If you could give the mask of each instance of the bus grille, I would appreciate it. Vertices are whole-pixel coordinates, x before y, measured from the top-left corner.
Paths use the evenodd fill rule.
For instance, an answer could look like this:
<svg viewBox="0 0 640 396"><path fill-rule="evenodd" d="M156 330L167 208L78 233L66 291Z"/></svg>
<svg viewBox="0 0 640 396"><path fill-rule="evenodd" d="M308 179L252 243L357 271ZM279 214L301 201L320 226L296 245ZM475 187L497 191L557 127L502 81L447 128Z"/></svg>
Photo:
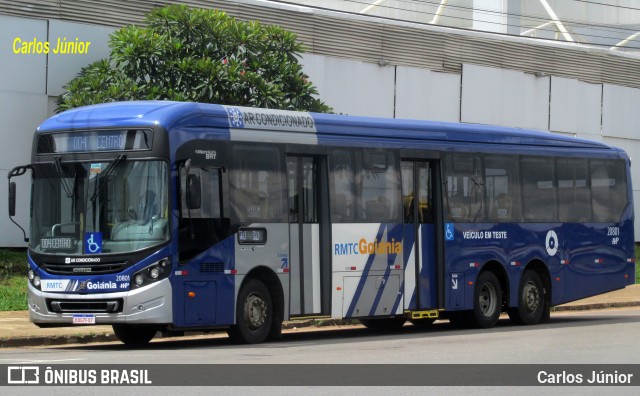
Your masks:
<svg viewBox="0 0 640 396"><path fill-rule="evenodd" d="M224 272L224 264L220 262L209 262L207 263L201 263L200 266L200 272L205 273L217 273Z"/></svg>
<svg viewBox="0 0 640 396"><path fill-rule="evenodd" d="M84 299L66 299L64 300L48 299L46 301L49 312L62 313L120 313L123 309L123 299L96 300Z"/></svg>
<svg viewBox="0 0 640 396"><path fill-rule="evenodd" d="M41 266L42 269L51 274L64 275L95 275L116 273L120 272L128 266L124 261L119 263L96 263L80 265L76 264L59 264L43 263Z"/></svg>

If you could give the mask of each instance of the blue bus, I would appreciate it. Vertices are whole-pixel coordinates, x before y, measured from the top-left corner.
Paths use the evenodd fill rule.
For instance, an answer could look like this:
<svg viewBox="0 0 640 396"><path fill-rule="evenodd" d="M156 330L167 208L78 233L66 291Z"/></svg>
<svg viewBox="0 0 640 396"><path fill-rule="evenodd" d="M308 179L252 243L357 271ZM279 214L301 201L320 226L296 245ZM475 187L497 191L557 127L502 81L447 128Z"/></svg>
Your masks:
<svg viewBox="0 0 640 396"><path fill-rule="evenodd" d="M457 326L491 328L505 312L514 323L530 325L549 319L551 306L625 287L635 281L632 189L629 158L624 151L604 144L548 133L481 125L345 116L193 103L142 101L94 105L63 112L41 123L34 136L31 164L14 168L9 175L9 213L15 217L16 189L12 178L30 173L32 187L28 254L28 307L31 321L40 327L111 324L119 340L131 345L148 343L158 331L175 332L226 329L234 342L257 343L280 336L283 321L299 317L355 318L370 328L398 329L407 322L427 326L440 317Z"/></svg>

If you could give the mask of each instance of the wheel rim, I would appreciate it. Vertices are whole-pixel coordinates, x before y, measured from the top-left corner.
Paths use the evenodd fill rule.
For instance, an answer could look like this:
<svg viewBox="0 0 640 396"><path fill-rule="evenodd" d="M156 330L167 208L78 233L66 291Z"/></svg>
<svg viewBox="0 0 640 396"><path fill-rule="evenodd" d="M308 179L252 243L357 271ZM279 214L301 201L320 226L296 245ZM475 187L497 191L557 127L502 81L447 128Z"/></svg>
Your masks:
<svg viewBox="0 0 640 396"><path fill-rule="evenodd" d="M534 282L527 282L523 288L523 303L525 310L529 313L535 312L539 308L540 304L540 289L536 286Z"/></svg>
<svg viewBox="0 0 640 396"><path fill-rule="evenodd" d="M256 293L252 293L247 297L244 308L244 317L246 322L248 326L251 330L255 330L261 327L265 323L267 312L267 308L266 304L264 300L260 295Z"/></svg>
<svg viewBox="0 0 640 396"><path fill-rule="evenodd" d="M478 301L480 310L484 316L489 317L495 314L497 303L497 293L496 289L493 284L489 283L485 283L480 291Z"/></svg>

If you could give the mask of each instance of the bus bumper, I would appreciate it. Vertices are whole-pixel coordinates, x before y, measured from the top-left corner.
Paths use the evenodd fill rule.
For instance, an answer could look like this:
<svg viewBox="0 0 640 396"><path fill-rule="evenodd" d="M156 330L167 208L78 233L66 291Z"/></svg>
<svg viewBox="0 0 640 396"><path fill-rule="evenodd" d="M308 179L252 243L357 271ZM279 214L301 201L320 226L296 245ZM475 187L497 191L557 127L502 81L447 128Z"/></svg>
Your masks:
<svg viewBox="0 0 640 396"><path fill-rule="evenodd" d="M30 321L43 327L52 326L75 326L74 317L81 315L90 321L81 324L88 324L105 325L117 323L140 324L172 324L172 289L169 279L165 279L136 290L123 292L90 294L81 295L77 294L72 295L47 292L43 292L35 288L28 281L28 301Z"/></svg>

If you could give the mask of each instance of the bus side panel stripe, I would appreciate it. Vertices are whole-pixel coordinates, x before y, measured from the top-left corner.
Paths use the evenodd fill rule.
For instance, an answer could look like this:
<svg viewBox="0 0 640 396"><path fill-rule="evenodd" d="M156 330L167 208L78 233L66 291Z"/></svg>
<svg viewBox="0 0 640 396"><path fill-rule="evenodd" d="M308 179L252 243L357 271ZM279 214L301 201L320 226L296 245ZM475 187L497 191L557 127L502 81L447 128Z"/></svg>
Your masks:
<svg viewBox="0 0 640 396"><path fill-rule="evenodd" d="M411 295L410 300L405 300L404 309L411 309L415 308L416 300L415 264L415 240L414 225L404 225L404 236L403 247L404 251L403 262L404 276L403 285L401 291L405 296Z"/></svg>
<svg viewBox="0 0 640 396"><path fill-rule="evenodd" d="M402 241L402 226L386 226L387 234L387 241L395 240L399 242ZM385 284L388 284L389 277L391 273L391 269L395 262L397 257L397 253L387 253L387 263L383 277ZM382 298L384 293L388 289L385 287L380 287L378 290L369 314L371 316L375 315L375 313ZM392 233L399 229L400 231L397 239ZM402 295L398 292L398 298ZM394 307L397 308L397 305L394 304ZM392 313L396 312L395 308Z"/></svg>
<svg viewBox="0 0 640 396"><path fill-rule="evenodd" d="M352 299L348 310L345 317L349 317L353 316L353 313L364 289L368 276L376 256L376 252L372 252L369 256L366 263L364 268L357 288ZM383 234L387 225L381 224L378 231L376 236L376 240L380 241Z"/></svg>

